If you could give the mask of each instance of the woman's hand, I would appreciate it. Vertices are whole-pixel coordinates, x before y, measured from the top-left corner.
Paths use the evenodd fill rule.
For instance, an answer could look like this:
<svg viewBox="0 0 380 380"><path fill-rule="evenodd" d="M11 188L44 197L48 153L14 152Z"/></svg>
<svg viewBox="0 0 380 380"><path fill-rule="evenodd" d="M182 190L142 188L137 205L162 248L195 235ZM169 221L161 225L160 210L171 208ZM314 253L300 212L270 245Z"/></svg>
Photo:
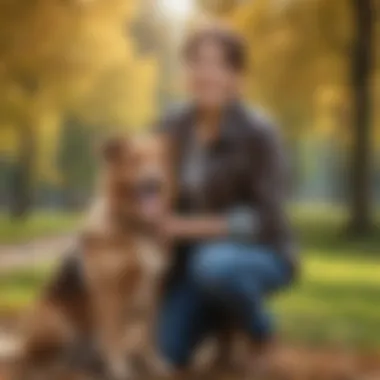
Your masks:
<svg viewBox="0 0 380 380"><path fill-rule="evenodd" d="M159 226L163 238L170 241L180 239L196 239L194 240L203 239L218 238L225 237L228 233L228 223L226 219L220 216L201 216L187 217L172 215L163 219Z"/></svg>

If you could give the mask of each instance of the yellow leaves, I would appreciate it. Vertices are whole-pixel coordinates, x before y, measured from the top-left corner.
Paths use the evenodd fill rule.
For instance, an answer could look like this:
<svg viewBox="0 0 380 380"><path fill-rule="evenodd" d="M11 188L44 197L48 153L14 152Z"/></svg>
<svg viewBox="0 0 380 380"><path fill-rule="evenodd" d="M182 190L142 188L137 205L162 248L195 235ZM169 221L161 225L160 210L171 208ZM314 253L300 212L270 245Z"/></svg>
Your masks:
<svg viewBox="0 0 380 380"><path fill-rule="evenodd" d="M7 76L18 87L33 87L32 97L39 96L39 92L49 93L49 97L55 99L50 102L61 107L63 111L81 96L85 96L97 81L99 76L111 67L123 64L131 60L132 43L126 37L127 24L132 18L135 1L115 0L98 0L94 1L72 0L59 1L47 0L40 0L27 7L19 1L7 10L11 19L4 23L0 24L0 37L11 39L8 50L2 51L0 58Z"/></svg>
<svg viewBox="0 0 380 380"><path fill-rule="evenodd" d="M336 86L327 84L325 85L320 85L314 93L314 128L317 135L330 137L333 135L339 135L340 142L347 141L350 137L350 125L347 116L348 116L349 100L349 89L343 86Z"/></svg>
<svg viewBox="0 0 380 380"><path fill-rule="evenodd" d="M220 17L221 17L234 11L235 8L239 5L240 1L238 0L197 0L198 5L203 9L211 13L216 14Z"/></svg>
<svg viewBox="0 0 380 380"><path fill-rule="evenodd" d="M159 76L158 67L154 59L152 58L148 58L146 59L141 59L136 61L132 69L133 73L132 80L130 84L130 88L133 89L133 95L130 100L131 100L130 104L124 106L124 111L127 107L131 110L130 121L131 125L140 128L144 126L148 126L154 120L157 115L157 92Z"/></svg>
<svg viewBox="0 0 380 380"><path fill-rule="evenodd" d="M132 129L140 128L147 125L153 120L156 111L157 73L158 69L154 58L136 58L127 65L118 67L102 76L97 84L93 93L85 98L79 103L76 111L85 123L98 126L103 128Z"/></svg>
<svg viewBox="0 0 380 380"><path fill-rule="evenodd" d="M34 120L34 134L36 139L37 155L34 162L34 171L33 175L40 179L50 182L55 182L59 179L55 164L55 155L58 144L60 125L60 120L58 114L48 111ZM17 158L20 152L20 133L22 133L20 129L17 125L8 124L0 125L0 155L8 157L13 160Z"/></svg>
<svg viewBox="0 0 380 380"><path fill-rule="evenodd" d="M18 147L18 143L17 134L15 129L13 125L0 125L0 154L9 157L13 158L17 153Z"/></svg>
<svg viewBox="0 0 380 380"><path fill-rule="evenodd" d="M256 0L243 3L233 14L231 23L246 37L249 47L251 62L247 83L250 98L270 108L278 118L293 126L295 121L300 125L310 125L310 121L321 106L319 98L316 105L315 92L320 88L335 88L344 89L340 94L339 102L343 108L348 106L349 98L348 88L350 75L350 61L349 50L353 28L351 8L345 0L334 1L328 0ZM322 109L340 107L331 105L338 100L322 100L329 104ZM330 121L315 123L326 125L332 120L331 116L326 116ZM339 127L339 117L335 117L335 128ZM326 114L333 113L331 109Z"/></svg>
<svg viewBox="0 0 380 380"><path fill-rule="evenodd" d="M315 92L315 103L317 108L322 109L332 109L344 103L346 93L345 95L340 87L328 86L320 86Z"/></svg>
<svg viewBox="0 0 380 380"><path fill-rule="evenodd" d="M105 71L96 80L92 85L91 91L78 102L73 110L85 124L107 128L123 125L125 120L121 120L116 109L122 104L127 107L131 92L129 86L129 82L131 78L130 71L130 64L124 64Z"/></svg>
<svg viewBox="0 0 380 380"><path fill-rule="evenodd" d="M35 176L45 182L56 183L59 179L59 175L57 171L55 156L59 142L61 124L60 115L52 110L48 110L46 113L42 114L36 122L35 132L37 139L37 155L35 163Z"/></svg>
<svg viewBox="0 0 380 380"><path fill-rule="evenodd" d="M143 108L148 107L153 110L151 91L147 89L154 81L148 69L137 61L132 40L128 35L129 28L136 11L137 0L42 0L26 2L19 0L0 2L0 125L4 125L0 132L0 151L17 153L18 132L21 125L32 126L36 142L35 172L38 177L52 182L58 179L55 167L55 157L59 135L61 119L73 114L82 115L84 120L94 125L110 127L114 125L125 126L132 122L144 123ZM138 89L136 94L142 105L133 104L133 118L129 106L135 85ZM130 81L133 75L142 76L143 85L138 87L138 80ZM144 116L149 116L151 112L145 112ZM132 70L136 64L136 73Z"/></svg>

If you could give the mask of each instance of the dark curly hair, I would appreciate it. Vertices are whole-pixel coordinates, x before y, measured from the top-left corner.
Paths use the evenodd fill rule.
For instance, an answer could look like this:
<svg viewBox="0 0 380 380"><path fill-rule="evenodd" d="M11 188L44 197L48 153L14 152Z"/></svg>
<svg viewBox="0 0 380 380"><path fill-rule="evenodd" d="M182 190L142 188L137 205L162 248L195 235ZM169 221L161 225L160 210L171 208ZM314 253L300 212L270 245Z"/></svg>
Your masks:
<svg viewBox="0 0 380 380"><path fill-rule="evenodd" d="M200 46L204 43L208 42L212 42L220 46L223 51L225 59L225 63L235 72L242 72L246 69L247 63L247 47L244 39L240 35L229 29L224 27L214 25L194 32L188 36L183 46L182 53L182 57L185 62L190 62L195 60L199 51Z"/></svg>

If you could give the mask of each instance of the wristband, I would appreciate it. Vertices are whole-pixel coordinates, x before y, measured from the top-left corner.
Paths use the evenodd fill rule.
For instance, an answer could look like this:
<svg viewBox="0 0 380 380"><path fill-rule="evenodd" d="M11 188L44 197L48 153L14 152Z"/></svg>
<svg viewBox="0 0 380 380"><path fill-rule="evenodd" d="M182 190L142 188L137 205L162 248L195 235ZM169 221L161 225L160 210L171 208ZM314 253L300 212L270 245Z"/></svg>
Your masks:
<svg viewBox="0 0 380 380"><path fill-rule="evenodd" d="M252 209L244 207L240 207L233 210L229 213L227 217L228 229L228 233L230 237L235 238L246 240L253 240L258 232L259 226L259 221L257 213L252 210Z"/></svg>

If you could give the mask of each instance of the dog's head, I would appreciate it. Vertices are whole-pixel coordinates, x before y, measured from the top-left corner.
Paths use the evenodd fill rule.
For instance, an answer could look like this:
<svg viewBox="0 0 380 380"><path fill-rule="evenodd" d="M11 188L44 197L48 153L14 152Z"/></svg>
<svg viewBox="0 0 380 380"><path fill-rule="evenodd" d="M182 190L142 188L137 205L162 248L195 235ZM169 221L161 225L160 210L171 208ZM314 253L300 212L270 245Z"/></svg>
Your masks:
<svg viewBox="0 0 380 380"><path fill-rule="evenodd" d="M108 194L115 204L131 216L134 216L147 221L159 217L165 209L169 195L170 184L169 155L168 142L163 136L151 135L141 137L119 138L112 138L105 142L102 151L102 155L105 165L105 175Z"/></svg>

